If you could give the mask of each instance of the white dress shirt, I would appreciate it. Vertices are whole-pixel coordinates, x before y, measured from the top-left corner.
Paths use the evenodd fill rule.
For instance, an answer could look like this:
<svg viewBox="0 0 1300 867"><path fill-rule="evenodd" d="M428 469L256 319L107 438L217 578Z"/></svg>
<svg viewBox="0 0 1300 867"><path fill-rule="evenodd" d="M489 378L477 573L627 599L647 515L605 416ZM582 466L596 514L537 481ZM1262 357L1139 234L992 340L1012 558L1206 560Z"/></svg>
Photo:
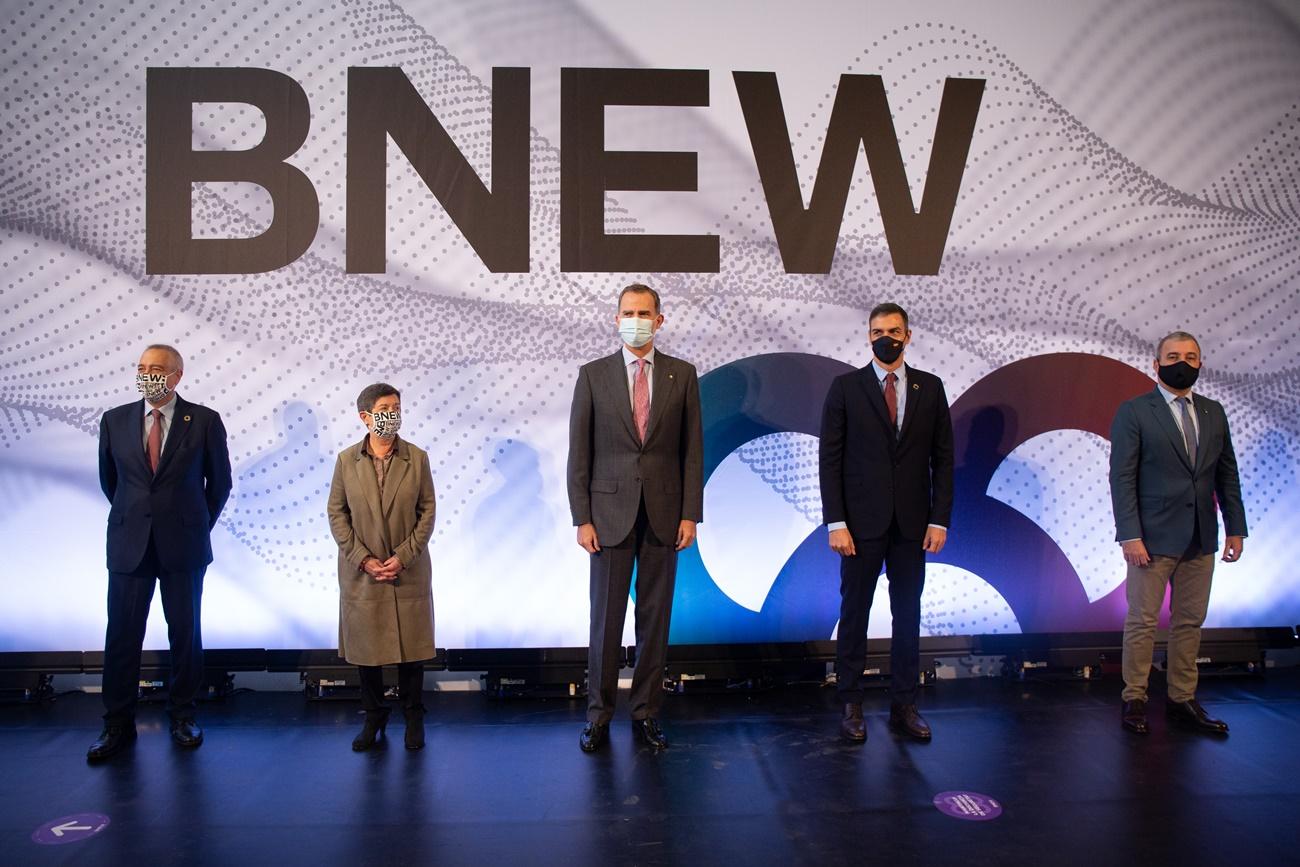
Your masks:
<svg viewBox="0 0 1300 867"><path fill-rule="evenodd" d="M1181 409L1175 402L1179 396L1167 389L1162 383L1158 383L1159 390L1173 416L1176 425L1181 433L1186 437L1183 427L1183 421ZM1199 444L1199 422L1196 416L1195 402L1192 393L1188 392L1187 397L1189 401L1188 410L1193 424L1193 440Z"/></svg>

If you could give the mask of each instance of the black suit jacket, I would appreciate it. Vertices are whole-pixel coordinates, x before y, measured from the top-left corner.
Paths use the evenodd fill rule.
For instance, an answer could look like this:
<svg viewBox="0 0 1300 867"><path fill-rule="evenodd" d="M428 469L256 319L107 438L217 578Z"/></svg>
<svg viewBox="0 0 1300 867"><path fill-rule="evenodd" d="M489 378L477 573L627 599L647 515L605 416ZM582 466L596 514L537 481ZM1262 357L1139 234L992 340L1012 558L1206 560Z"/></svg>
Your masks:
<svg viewBox="0 0 1300 867"><path fill-rule="evenodd" d="M1182 556L1191 545L1208 554L1218 549L1218 523L1215 513L1216 500L1228 535L1247 536L1247 527L1236 462L1226 416L1222 405L1200 394L1192 395L1199 431L1196 466L1190 464L1183 438L1166 401L1158 388L1121 404L1112 423L1110 485L1119 541L1142 539L1150 555Z"/></svg>
<svg viewBox="0 0 1300 867"><path fill-rule="evenodd" d="M941 380L934 375L906 366L907 394L901 431L895 436L878 379L870 366L839 376L833 381L825 402L819 447L820 483L825 523L845 521L854 538L873 538L885 535L895 517L904 538L922 539L928 524L950 527L953 493L954 446L949 406Z"/></svg>
<svg viewBox="0 0 1300 867"><path fill-rule="evenodd" d="M107 564L109 571L130 572L141 564L151 533L162 572L191 571L212 562L210 534L232 489L232 478L224 427L218 414L209 408L188 402L177 395L175 409L156 476L150 469L144 446L144 411L142 399L110 410L100 419L99 462L101 486L110 503L107 537Z"/></svg>

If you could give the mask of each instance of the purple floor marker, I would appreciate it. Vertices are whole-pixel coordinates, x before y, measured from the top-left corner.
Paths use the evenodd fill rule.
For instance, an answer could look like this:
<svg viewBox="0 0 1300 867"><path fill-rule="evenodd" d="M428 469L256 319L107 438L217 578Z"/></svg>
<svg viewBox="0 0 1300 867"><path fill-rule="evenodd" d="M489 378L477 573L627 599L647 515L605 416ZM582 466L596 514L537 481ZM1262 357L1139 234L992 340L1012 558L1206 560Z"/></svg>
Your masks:
<svg viewBox="0 0 1300 867"><path fill-rule="evenodd" d="M1002 807L998 802L988 796L979 793L963 791L948 791L937 794L933 800L934 806L947 816L970 821L987 821L999 817L1003 812Z"/></svg>
<svg viewBox="0 0 1300 867"><path fill-rule="evenodd" d="M110 820L107 815L96 813L79 813L50 821L33 832L31 839L36 843L46 845L56 845L84 840L99 833L109 825Z"/></svg>

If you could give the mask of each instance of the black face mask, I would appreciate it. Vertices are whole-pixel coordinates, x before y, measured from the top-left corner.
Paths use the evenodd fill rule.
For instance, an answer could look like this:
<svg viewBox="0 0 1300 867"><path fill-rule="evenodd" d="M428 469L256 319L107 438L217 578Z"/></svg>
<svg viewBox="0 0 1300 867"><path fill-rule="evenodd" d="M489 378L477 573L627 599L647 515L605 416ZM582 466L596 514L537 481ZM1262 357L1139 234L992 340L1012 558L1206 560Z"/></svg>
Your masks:
<svg viewBox="0 0 1300 867"><path fill-rule="evenodd" d="M883 335L872 342L872 349L875 356L879 361L886 365L894 363L900 356L904 349L904 342L887 335Z"/></svg>
<svg viewBox="0 0 1300 867"><path fill-rule="evenodd" d="M1199 376L1199 368L1192 366L1185 361L1179 361L1172 364L1158 366L1158 375L1161 381L1171 389L1179 391L1191 388Z"/></svg>

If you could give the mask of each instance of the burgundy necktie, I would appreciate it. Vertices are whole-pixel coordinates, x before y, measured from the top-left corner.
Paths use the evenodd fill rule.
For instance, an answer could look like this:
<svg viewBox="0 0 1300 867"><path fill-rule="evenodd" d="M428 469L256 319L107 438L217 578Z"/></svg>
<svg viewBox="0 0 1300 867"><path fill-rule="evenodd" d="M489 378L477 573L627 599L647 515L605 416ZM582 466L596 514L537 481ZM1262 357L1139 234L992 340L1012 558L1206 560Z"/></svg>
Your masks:
<svg viewBox="0 0 1300 867"><path fill-rule="evenodd" d="M897 380L896 373L888 372L885 378L884 396L889 415L891 425L897 430L897 395L895 385Z"/></svg>
<svg viewBox="0 0 1300 867"><path fill-rule="evenodd" d="M154 408L151 413L151 426L148 433L147 450L151 470L156 474L160 460L162 440L162 431L161 427L162 417L160 410Z"/></svg>
<svg viewBox="0 0 1300 867"><path fill-rule="evenodd" d="M646 361L638 358L637 362L638 368L634 377L633 398L634 421L640 441L644 443L647 429L650 404L648 380L646 372Z"/></svg>

